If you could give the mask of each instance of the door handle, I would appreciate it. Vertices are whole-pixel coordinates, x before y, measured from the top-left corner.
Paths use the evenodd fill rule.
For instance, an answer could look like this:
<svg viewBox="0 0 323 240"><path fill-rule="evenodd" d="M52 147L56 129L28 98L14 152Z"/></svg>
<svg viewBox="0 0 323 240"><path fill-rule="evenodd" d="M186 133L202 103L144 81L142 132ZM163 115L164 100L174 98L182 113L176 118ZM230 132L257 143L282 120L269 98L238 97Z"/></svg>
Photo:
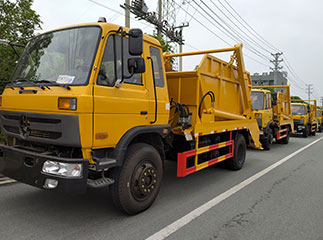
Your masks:
<svg viewBox="0 0 323 240"><path fill-rule="evenodd" d="M142 111L141 110L140 115L147 115L149 113L146 111Z"/></svg>

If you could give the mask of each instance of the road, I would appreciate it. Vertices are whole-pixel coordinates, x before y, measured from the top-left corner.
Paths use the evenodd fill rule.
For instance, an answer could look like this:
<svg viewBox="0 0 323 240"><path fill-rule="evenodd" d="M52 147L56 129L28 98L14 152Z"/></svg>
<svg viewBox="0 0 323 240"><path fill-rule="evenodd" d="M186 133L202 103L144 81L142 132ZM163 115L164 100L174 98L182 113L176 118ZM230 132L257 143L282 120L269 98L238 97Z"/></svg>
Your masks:
<svg viewBox="0 0 323 240"><path fill-rule="evenodd" d="M156 239L161 236L167 236L167 239L291 239L323 239L323 158L323 133L316 136L307 138L293 137L288 145L273 144L271 151L248 150L246 163L243 169L237 172L230 171L220 166L212 167L183 178L176 178L176 162L166 162L164 179L159 195L152 207L144 213L130 217L124 215L114 208L107 189L90 190L85 196L59 194L41 190L21 183L9 183L0 185L0 239L47 239L145 239L149 237ZM222 196L225 193L230 193L226 198L211 207L207 203ZM199 211L199 206L209 206L203 214L193 215L194 211ZM280 164L266 173L262 172L275 163ZM317 140L318 141L305 149L301 148ZM246 184L240 185L249 179L254 179ZM242 187L237 190L237 185Z"/></svg>

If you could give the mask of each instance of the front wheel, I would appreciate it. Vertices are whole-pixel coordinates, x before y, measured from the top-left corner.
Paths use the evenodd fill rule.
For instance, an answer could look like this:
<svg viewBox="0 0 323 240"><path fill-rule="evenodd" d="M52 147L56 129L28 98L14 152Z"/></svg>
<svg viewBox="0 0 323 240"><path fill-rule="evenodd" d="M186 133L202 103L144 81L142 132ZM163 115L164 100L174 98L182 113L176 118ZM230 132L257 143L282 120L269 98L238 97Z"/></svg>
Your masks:
<svg viewBox="0 0 323 240"><path fill-rule="evenodd" d="M115 182L112 186L111 184L112 195L115 205L124 212L130 215L134 215L145 210L151 206L158 194L160 188L160 184L162 180L163 170L162 161L159 154L155 148L148 144L142 143L137 143L130 146L126 153L126 154L123 166L116 168L112 174Z"/></svg>
<svg viewBox="0 0 323 240"><path fill-rule="evenodd" d="M312 133L312 136L316 136L316 131L315 129Z"/></svg>
<svg viewBox="0 0 323 240"><path fill-rule="evenodd" d="M306 125L303 131L303 137L306 138L307 138L309 134L309 130L307 125Z"/></svg>
<svg viewBox="0 0 323 240"><path fill-rule="evenodd" d="M281 143L286 144L290 143L289 142L290 134L290 130L288 127L286 131L288 132L286 132L287 136L282 139L281 138Z"/></svg>
<svg viewBox="0 0 323 240"><path fill-rule="evenodd" d="M269 128L268 133L264 140L262 141L262 145L265 150L270 150L271 145L273 141L273 132L271 128Z"/></svg>
<svg viewBox="0 0 323 240"><path fill-rule="evenodd" d="M245 161L246 155L246 142L244 137L242 134L238 134L234 143L234 156L231 158L225 161L226 166L230 169L233 170L240 170L243 166Z"/></svg>

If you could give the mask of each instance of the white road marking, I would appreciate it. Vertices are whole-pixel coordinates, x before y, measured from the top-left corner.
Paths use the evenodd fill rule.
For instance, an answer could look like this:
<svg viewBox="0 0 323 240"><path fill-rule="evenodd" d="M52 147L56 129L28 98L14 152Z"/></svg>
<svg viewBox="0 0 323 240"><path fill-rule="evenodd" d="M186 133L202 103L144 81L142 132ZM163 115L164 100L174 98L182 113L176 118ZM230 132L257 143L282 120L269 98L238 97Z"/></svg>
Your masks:
<svg viewBox="0 0 323 240"><path fill-rule="evenodd" d="M282 164L296 155L301 152L308 148L322 139L323 137L318 139L287 156L268 167L252 176L240 183L223 193L219 195L190 212L181 218L172 223L154 234L147 238L146 240L159 240L164 239L172 234L204 213L224 200L228 198L234 194L250 184L256 180Z"/></svg>
<svg viewBox="0 0 323 240"><path fill-rule="evenodd" d="M0 185L2 185L16 182L16 180L10 179L6 180L1 181L0 179Z"/></svg>

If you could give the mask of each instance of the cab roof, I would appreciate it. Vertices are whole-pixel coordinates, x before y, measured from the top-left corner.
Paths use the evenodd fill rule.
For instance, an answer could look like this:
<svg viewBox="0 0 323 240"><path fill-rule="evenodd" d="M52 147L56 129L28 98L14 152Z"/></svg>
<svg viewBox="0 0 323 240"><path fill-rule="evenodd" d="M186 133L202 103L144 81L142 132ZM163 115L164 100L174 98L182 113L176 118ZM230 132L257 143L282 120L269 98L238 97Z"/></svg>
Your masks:
<svg viewBox="0 0 323 240"><path fill-rule="evenodd" d="M88 26L97 26L101 28L102 30L102 36L103 36L107 35L109 31L113 30L117 31L120 27L120 25L112 24L114 23L102 22L93 22L91 23L85 23L73 25L66 26L59 28L54 29L49 31L43 32L45 33L63 30L65 29L81 27ZM155 45L159 47L161 47L161 46L158 40L146 34L143 34L143 40L150 43ZM130 29L125 27L123 27L123 29L124 31L129 32Z"/></svg>

